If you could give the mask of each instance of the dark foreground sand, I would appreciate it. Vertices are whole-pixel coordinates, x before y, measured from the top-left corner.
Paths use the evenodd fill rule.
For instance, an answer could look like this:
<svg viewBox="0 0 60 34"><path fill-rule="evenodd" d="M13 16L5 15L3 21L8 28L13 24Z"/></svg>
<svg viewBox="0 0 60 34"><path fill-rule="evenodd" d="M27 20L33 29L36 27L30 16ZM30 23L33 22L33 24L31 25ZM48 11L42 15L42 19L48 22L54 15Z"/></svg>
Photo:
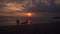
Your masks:
<svg viewBox="0 0 60 34"><path fill-rule="evenodd" d="M60 23L40 23L42 24L36 24L26 25L22 25L16 26L18 25L8 26L0 26L0 34L60 34Z"/></svg>

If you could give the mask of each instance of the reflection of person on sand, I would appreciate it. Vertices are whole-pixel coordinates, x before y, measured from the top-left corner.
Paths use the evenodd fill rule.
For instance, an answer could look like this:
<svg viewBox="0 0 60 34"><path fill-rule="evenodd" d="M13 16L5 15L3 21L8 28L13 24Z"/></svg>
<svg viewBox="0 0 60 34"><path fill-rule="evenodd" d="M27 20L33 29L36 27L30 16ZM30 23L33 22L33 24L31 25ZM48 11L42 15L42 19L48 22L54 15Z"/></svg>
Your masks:
<svg viewBox="0 0 60 34"><path fill-rule="evenodd" d="M17 25L19 25L19 20L15 20L17 21Z"/></svg>

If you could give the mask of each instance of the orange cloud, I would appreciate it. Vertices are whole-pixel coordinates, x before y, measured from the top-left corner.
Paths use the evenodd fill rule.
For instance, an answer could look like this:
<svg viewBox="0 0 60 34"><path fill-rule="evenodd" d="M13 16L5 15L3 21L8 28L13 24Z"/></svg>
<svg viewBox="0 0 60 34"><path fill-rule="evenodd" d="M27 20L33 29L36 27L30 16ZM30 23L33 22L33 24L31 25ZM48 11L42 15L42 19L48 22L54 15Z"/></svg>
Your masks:
<svg viewBox="0 0 60 34"><path fill-rule="evenodd" d="M25 8L24 9L23 4L18 4L14 2L15 3L8 3L4 4L7 6L3 8L6 10L16 10L23 11Z"/></svg>

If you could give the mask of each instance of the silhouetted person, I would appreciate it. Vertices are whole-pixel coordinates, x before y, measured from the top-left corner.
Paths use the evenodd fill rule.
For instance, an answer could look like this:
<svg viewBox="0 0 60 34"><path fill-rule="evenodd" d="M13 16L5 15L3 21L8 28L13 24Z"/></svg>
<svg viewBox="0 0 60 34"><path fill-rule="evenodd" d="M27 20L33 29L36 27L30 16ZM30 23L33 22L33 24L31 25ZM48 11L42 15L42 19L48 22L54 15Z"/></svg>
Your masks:
<svg viewBox="0 0 60 34"><path fill-rule="evenodd" d="M19 25L19 20L15 20L17 21L17 25Z"/></svg>
<svg viewBox="0 0 60 34"><path fill-rule="evenodd" d="M32 24L31 20L27 19L26 18L26 22L25 20L26 24Z"/></svg>

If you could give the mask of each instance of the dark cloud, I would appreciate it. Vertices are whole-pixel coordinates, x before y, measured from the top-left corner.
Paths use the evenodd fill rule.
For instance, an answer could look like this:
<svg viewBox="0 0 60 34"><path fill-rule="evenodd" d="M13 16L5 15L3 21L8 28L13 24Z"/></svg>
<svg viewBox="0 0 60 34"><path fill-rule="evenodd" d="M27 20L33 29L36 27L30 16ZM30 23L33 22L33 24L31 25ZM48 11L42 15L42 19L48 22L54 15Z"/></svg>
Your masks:
<svg viewBox="0 0 60 34"><path fill-rule="evenodd" d="M4 6L5 8L5 4L0 4L0 8L1 10Z"/></svg>

